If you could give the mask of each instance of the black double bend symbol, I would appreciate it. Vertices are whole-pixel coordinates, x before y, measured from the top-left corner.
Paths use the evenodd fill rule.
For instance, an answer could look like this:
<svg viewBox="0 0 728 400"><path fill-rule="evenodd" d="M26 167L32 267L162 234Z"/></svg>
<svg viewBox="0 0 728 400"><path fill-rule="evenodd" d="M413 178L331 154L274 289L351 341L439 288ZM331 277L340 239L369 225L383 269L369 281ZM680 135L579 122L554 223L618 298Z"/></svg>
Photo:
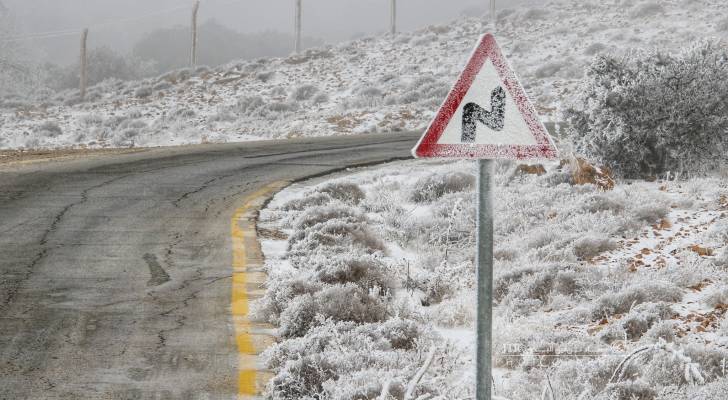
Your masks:
<svg viewBox="0 0 728 400"><path fill-rule="evenodd" d="M464 143L474 143L476 138L476 124L479 122L485 125L489 128L495 131L501 131L504 127L504 123L506 98L506 94L503 87L499 86L493 90L491 97L491 110L489 111L475 103L467 103L464 108L462 126L463 124L461 141Z"/></svg>

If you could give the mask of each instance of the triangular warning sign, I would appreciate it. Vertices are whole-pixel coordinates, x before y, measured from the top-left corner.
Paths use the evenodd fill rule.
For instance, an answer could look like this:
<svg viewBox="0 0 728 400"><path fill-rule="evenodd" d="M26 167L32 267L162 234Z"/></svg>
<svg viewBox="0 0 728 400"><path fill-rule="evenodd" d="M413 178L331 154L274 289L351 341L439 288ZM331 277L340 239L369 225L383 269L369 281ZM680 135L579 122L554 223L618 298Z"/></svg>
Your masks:
<svg viewBox="0 0 728 400"><path fill-rule="evenodd" d="M435 157L487 159L549 159L557 157L558 151L515 75L499 48L493 35L487 34L482 37L465 69L425 133L413 150L414 157Z"/></svg>

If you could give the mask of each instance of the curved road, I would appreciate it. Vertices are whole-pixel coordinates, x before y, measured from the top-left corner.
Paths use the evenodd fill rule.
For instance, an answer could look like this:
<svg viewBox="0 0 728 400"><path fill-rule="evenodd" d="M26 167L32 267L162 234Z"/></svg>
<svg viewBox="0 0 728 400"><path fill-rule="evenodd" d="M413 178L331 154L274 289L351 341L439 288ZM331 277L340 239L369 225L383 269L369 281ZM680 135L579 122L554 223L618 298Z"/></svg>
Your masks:
<svg viewBox="0 0 728 400"><path fill-rule="evenodd" d="M230 220L241 199L273 181L302 179L356 165L406 158L419 134L408 133L154 149L132 154L0 167L0 399L232 399L237 394L237 355L230 309L232 263Z"/></svg>

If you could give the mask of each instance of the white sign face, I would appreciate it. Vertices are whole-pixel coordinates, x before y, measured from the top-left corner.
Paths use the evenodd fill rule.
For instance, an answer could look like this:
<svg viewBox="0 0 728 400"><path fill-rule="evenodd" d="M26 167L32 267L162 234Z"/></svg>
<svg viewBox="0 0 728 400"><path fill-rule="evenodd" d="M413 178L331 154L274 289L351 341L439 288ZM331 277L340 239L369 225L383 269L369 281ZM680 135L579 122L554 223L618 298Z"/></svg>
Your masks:
<svg viewBox="0 0 728 400"><path fill-rule="evenodd" d="M499 95L505 94L503 112L503 127L499 129L499 124L494 128L485 123L475 123L475 134L474 141L466 143L504 145L536 145L537 143L534 137L511 96L503 88L495 68L491 60L488 60L476 77L471 88L466 94L457 110L453 115L437 142L439 144L463 144L463 120L465 105L473 103L486 109L486 112L494 113L495 118L498 112Z"/></svg>
<svg viewBox="0 0 728 400"><path fill-rule="evenodd" d="M416 157L451 157L455 158L512 159L553 158L557 157L557 150L551 138L540 121L535 110L503 56L492 35L485 35L481 40L465 70L454 87L425 134L413 151Z"/></svg>

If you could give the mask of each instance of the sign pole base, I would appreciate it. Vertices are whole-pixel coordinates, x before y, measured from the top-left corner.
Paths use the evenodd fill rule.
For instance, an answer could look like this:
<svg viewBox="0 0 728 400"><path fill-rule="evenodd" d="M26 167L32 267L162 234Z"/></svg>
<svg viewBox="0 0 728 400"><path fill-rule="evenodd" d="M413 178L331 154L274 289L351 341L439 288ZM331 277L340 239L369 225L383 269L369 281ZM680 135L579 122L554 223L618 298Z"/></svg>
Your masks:
<svg viewBox="0 0 728 400"><path fill-rule="evenodd" d="M476 244L477 248L477 313L476 366L476 400L491 400L492 390L492 336L493 272L493 237L494 233L493 224L493 178L494 160L480 159L478 163L478 195L477 238Z"/></svg>

